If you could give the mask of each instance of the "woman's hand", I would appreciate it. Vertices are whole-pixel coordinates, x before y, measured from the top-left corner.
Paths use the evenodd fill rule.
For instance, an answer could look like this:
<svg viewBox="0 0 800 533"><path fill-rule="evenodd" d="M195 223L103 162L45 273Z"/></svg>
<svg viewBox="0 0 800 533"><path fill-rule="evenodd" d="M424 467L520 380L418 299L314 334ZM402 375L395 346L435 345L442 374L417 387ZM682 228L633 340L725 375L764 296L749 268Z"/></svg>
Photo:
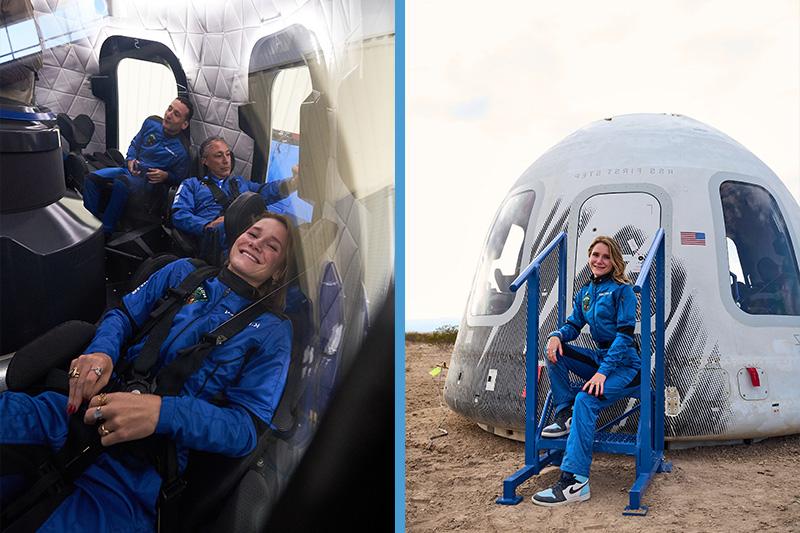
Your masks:
<svg viewBox="0 0 800 533"><path fill-rule="evenodd" d="M104 387L108 384L113 368L113 362L109 354L97 353L84 354L73 360L70 365L69 380L69 397L67 407L68 416L74 414L82 403L98 393Z"/></svg>
<svg viewBox="0 0 800 533"><path fill-rule="evenodd" d="M161 403L161 397L156 395L120 392L118 393L102 394L92 397L84 418L85 424L96 424L101 438L101 445L108 446L123 442L141 439L153 434L159 419Z"/></svg>
<svg viewBox="0 0 800 533"><path fill-rule="evenodd" d="M548 360L554 364L557 362L557 357L563 354L561 339L557 336L553 336L548 338L546 351Z"/></svg>
<svg viewBox="0 0 800 533"><path fill-rule="evenodd" d="M596 373L592 378L584 384L582 390L590 394L594 395L598 397L603 394L603 389L606 376L600 373Z"/></svg>

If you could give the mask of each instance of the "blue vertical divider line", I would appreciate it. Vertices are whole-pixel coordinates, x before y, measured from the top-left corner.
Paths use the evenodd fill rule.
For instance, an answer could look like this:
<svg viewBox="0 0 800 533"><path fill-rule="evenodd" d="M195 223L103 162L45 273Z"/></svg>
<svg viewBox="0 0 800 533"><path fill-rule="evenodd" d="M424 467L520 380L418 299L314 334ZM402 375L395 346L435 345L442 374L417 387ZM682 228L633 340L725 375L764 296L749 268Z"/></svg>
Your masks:
<svg viewBox="0 0 800 533"><path fill-rule="evenodd" d="M395 514L395 532L405 532L405 341L404 319L405 315L405 224L405 179L405 89L405 9L404 0L395 0L395 200L395 334Z"/></svg>

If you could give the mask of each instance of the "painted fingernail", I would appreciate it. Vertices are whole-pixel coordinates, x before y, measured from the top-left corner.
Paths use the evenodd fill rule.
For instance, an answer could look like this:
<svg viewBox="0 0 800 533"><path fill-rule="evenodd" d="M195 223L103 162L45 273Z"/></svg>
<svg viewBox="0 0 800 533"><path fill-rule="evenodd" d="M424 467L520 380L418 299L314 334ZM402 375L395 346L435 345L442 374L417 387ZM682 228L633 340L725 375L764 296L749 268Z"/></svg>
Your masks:
<svg viewBox="0 0 800 533"><path fill-rule="evenodd" d="M70 404L67 407L67 414L70 416L75 413L76 409L74 405Z"/></svg>

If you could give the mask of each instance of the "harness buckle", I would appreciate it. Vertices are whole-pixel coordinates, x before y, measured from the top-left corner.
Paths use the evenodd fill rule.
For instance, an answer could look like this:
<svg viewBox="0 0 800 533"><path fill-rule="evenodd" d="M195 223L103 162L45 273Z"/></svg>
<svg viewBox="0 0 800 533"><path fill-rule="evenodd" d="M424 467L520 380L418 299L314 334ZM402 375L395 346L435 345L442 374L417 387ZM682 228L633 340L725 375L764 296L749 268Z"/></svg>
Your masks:
<svg viewBox="0 0 800 533"><path fill-rule="evenodd" d="M167 502L180 495L184 490L187 484L187 483L183 478L179 477L168 483L167 482L163 483L160 492L162 501Z"/></svg>
<svg viewBox="0 0 800 533"><path fill-rule="evenodd" d="M203 335L202 340L215 346L219 346L225 343L229 338L224 335L212 335L207 333Z"/></svg>
<svg viewBox="0 0 800 533"><path fill-rule="evenodd" d="M172 296L180 298L184 295L184 291L183 291L176 287L169 287L166 292L170 296ZM169 299L170 298L164 298L165 301Z"/></svg>
<svg viewBox="0 0 800 533"><path fill-rule="evenodd" d="M122 388L124 392L129 392L139 394L145 394L152 393L155 389L155 384L150 382L146 377L134 375L130 380L125 381Z"/></svg>

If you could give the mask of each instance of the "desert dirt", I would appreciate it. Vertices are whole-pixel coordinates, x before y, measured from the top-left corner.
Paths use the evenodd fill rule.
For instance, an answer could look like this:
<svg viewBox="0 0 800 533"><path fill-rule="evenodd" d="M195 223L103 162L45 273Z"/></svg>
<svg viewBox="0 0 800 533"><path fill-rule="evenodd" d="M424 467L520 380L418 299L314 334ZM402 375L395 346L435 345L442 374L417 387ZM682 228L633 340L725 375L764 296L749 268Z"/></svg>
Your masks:
<svg viewBox="0 0 800 533"><path fill-rule="evenodd" d="M494 500L502 494L502 480L524 465L524 444L487 433L473 422L446 408L442 395L447 369L434 378L428 373L436 365L449 364L452 347L406 342L405 367L406 391L406 530L410 532L443 531L485 532L506 531L566 531L750 532L761 531L800 532L800 435L772 438L748 445L742 444L666 451L666 456L673 464L673 472L657 475L645 493L642 503L650 507L647 516L622 516L636 469L633 457L595 454L590 479L591 500L554 508L537 507L529 500L533 494L553 484L560 474L557 468L549 467L520 486L516 492L525 498L516 506L497 505Z"/></svg>

